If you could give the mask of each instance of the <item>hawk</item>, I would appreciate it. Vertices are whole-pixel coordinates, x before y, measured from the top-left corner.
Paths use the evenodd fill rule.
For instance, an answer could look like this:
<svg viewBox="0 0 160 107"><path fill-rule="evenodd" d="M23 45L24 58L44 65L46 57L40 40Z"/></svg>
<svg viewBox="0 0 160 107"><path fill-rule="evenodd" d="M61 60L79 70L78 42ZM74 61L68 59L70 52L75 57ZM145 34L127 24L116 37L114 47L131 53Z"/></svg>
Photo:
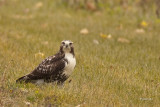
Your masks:
<svg viewBox="0 0 160 107"><path fill-rule="evenodd" d="M24 76L23 76L16 80L16 82L22 83L33 83L38 84L47 83L54 82L52 83L62 84L67 80L73 71L75 67L76 63L75 55L74 51L73 42L69 40L64 40L63 42L62 40L60 47L59 52L56 53L56 54L45 59L30 73Z"/></svg>

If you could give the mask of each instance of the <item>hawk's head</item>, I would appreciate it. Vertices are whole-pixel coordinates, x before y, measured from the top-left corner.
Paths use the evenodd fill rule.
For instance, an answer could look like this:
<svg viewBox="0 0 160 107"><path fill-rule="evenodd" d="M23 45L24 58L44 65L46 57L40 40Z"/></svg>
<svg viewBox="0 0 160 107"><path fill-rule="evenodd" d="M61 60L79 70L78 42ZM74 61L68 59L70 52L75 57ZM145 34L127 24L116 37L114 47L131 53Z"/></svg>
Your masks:
<svg viewBox="0 0 160 107"><path fill-rule="evenodd" d="M66 53L67 52L72 53L73 52L74 54L73 43L73 42L69 40L63 40L61 43L61 45L60 50Z"/></svg>

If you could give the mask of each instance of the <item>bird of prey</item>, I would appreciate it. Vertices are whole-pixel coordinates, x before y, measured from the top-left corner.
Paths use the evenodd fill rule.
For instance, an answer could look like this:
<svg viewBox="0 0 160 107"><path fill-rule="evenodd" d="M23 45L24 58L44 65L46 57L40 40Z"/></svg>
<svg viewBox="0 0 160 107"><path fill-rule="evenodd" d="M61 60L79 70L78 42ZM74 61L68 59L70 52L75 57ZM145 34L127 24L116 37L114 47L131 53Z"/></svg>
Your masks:
<svg viewBox="0 0 160 107"><path fill-rule="evenodd" d="M23 76L16 80L16 82L22 83L33 83L37 84L48 83L52 82L53 83L57 83L59 85L64 83L69 77L73 71L75 67L76 63L75 55L74 51L73 42L69 40L64 40L63 42L62 40L60 47L59 52L56 53L56 54L45 59L30 73L24 76Z"/></svg>

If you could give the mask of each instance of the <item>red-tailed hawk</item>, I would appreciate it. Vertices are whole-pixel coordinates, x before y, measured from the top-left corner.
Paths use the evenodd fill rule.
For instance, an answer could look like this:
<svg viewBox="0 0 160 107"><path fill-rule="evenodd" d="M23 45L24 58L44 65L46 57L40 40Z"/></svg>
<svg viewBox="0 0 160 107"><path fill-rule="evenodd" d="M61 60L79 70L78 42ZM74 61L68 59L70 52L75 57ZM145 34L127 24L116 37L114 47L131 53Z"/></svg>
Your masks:
<svg viewBox="0 0 160 107"><path fill-rule="evenodd" d="M63 84L65 80L67 80L73 71L75 67L76 63L76 61L74 51L73 42L72 42L69 40L65 40L61 42L61 44L60 49L58 53L45 59L30 73L24 76L23 76L16 80L16 82L25 83L33 83L38 84L46 82L47 83L51 82L59 84Z"/></svg>

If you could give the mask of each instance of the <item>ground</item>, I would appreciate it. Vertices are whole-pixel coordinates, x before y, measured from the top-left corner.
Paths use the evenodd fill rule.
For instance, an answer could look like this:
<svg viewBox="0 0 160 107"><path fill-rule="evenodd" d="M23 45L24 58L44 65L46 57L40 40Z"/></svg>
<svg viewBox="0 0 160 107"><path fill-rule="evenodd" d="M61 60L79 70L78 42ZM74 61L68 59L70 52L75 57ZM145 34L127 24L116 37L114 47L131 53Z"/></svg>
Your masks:
<svg viewBox="0 0 160 107"><path fill-rule="evenodd" d="M27 106L44 106L81 107L98 107L141 106L149 106L151 107L160 105L160 35L160 20L156 18L156 14L151 10L144 14L133 6L126 9L119 7L114 8L113 10L109 8L104 8L93 12L89 10L67 7L60 2L48 0L43 1L35 0L20 0L4 1L6 0L0 2L0 105L7 107L10 106L18 107ZM43 59L56 53L59 49L61 41L66 39L72 40L74 43L77 62L74 73L72 75L63 87L58 87L51 84L45 84L41 86L37 86L32 84L16 84L14 80L32 71Z"/></svg>

